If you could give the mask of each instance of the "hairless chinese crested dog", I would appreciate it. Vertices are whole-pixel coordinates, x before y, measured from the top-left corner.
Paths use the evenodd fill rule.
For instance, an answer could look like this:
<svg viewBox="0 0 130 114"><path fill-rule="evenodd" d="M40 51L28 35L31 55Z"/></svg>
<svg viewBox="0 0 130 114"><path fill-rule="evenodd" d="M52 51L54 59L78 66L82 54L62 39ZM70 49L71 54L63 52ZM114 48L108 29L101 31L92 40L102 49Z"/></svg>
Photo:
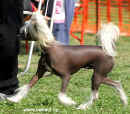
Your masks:
<svg viewBox="0 0 130 114"><path fill-rule="evenodd" d="M42 50L42 54L39 61L37 71L35 75L32 78L30 82L22 87L20 87L14 95L6 97L7 100L14 102L18 102L23 98L26 96L29 91L37 82L40 78L44 77L46 76L44 74L48 71L60 77L62 81L61 89L59 94L58 97L60 102L67 105L74 105L77 103L76 102L66 95L66 89L71 78L71 75L75 73L81 69L81 68L88 69L93 69L93 73L91 81L91 88L92 94L89 101L79 106L78 109L85 109L92 105L95 100L98 99L98 90L101 84L105 84L109 86L111 86L115 88L119 94L121 99L126 106L127 104L127 98L123 89L120 82L118 81L114 81L107 77L107 75L112 69L114 65L114 56L116 56L115 47L115 42L119 36L119 30L117 26L111 23L105 24L102 27L97 34L98 37L100 42L101 42L101 46L83 45L76 45L72 46L68 45L64 45L56 41L49 28L48 27L47 23L43 16L40 13L36 12L32 14L32 16L30 20L26 26L24 26L24 30L26 28L27 35L30 40L36 40L40 43Z"/></svg>

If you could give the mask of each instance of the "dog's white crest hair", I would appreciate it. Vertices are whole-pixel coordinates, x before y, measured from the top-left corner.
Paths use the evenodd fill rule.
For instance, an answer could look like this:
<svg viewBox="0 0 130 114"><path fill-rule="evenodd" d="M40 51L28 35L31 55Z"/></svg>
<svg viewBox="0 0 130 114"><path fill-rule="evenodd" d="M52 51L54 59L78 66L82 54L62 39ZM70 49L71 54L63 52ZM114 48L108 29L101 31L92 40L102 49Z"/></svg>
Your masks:
<svg viewBox="0 0 130 114"><path fill-rule="evenodd" d="M28 31L32 38L39 41L40 45L44 46L45 47L49 46L50 42L51 44L55 42L56 42L56 41L53 35L48 26L47 22L44 17L40 12L34 12L32 15L28 28Z"/></svg>
<svg viewBox="0 0 130 114"><path fill-rule="evenodd" d="M100 40L102 48L103 48L104 52L108 55L112 56L116 56L115 47L115 42L119 37L120 31L118 27L112 23L107 23L109 24L103 24L100 31L97 33L98 39Z"/></svg>

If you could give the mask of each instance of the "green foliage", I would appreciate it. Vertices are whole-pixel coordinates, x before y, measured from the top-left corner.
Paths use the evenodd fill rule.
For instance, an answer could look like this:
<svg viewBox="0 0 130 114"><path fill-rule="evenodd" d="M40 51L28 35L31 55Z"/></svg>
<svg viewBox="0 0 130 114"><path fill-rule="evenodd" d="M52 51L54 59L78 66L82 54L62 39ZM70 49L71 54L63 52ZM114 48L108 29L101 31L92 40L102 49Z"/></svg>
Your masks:
<svg viewBox="0 0 130 114"><path fill-rule="evenodd" d="M53 75L52 76L40 79L37 84L33 87L27 97L23 99L20 103L17 104L8 102L9 101L1 101L0 104L0 114L130 114L130 61L130 38L128 37L120 37L120 38L116 45L117 45L117 49L118 55L115 59L115 66L113 70L108 76L114 80L120 80L127 95L129 104L127 107L124 107L120 100L119 96L114 89L107 86L102 85L100 88L99 93L99 98L90 108L85 110L86 111L78 110L74 107L70 107L61 105L58 100L57 96L60 90L61 82L60 78ZM74 74L69 84L67 91L68 96L72 97L79 105L85 101L88 101L91 93L91 80L92 70L80 70L78 73ZM32 59L30 68L28 72L28 73L23 76L19 77L20 85L21 86L24 84L28 83L29 81L35 73L37 68L37 65L39 57L40 57L38 53L34 53ZM27 55L26 55L22 53L19 56L19 72L23 71L27 60ZM84 39L85 39L85 44L96 45L95 39L95 35L86 35ZM78 44L80 43L76 40L71 38L71 40L71 45Z"/></svg>

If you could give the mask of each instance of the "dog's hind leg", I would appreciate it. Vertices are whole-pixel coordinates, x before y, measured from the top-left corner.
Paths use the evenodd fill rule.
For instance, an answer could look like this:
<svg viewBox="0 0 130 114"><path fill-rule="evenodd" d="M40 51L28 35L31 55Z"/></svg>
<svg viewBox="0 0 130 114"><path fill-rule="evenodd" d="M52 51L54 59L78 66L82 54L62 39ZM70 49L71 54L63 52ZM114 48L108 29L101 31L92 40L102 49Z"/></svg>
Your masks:
<svg viewBox="0 0 130 114"><path fill-rule="evenodd" d="M115 88L117 88L115 89L119 92L120 96L121 99L124 105L127 105L128 104L127 97L125 94L125 93L120 82L118 81L114 81L108 78L104 78L103 83L104 84L110 85L111 86Z"/></svg>
<svg viewBox="0 0 130 114"><path fill-rule="evenodd" d="M12 102L16 102L17 103L18 102L25 97L26 97L29 91L37 82L43 75L47 70L46 69L45 65L43 63L43 58L41 57L39 61L38 68L36 74L37 75L34 75L29 83L30 84L27 84L21 87L16 90L16 94L12 95L13 96L8 96L7 99L8 100Z"/></svg>
<svg viewBox="0 0 130 114"><path fill-rule="evenodd" d="M68 85L70 78L70 74L66 74L63 78L62 76L62 84L61 91L58 96L59 101L63 104L66 105L75 105L76 104L71 98L66 95L66 89Z"/></svg>
<svg viewBox="0 0 130 114"><path fill-rule="evenodd" d="M79 109L84 110L88 108L92 105L94 101L98 99L98 91L99 87L102 82L102 78L101 75L100 75L97 73L95 71L92 77L91 84L92 82L92 88L91 86L92 93L90 99L87 103L82 104L76 109Z"/></svg>

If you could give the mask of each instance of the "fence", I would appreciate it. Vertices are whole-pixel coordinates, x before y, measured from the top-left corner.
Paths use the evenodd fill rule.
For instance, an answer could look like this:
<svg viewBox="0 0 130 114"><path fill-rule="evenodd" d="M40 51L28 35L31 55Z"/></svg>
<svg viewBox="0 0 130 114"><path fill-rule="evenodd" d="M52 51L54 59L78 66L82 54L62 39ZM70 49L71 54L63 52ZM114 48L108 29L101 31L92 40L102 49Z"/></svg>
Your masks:
<svg viewBox="0 0 130 114"><path fill-rule="evenodd" d="M130 36L130 0L80 0L79 7L76 7L75 10L74 19L72 24L70 34L71 32L72 37L80 41L80 44L84 44L84 34L87 33L96 33L100 27L101 25L101 23L112 22L118 25L120 29L121 33L121 35L125 35ZM80 37L79 37L74 34L76 32L80 32Z"/></svg>

